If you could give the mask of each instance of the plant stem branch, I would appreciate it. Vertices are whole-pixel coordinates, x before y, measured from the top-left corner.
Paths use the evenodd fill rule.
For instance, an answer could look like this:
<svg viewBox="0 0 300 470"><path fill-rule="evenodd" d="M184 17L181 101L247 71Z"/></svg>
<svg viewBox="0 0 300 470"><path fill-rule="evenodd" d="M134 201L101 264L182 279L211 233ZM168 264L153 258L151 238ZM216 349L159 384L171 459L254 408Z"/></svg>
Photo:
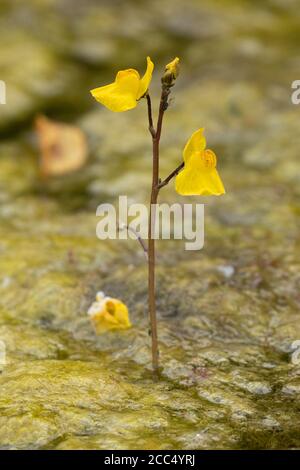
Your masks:
<svg viewBox="0 0 300 470"><path fill-rule="evenodd" d="M180 171L180 170L184 168L184 162L182 162L178 167L169 174L167 178L166 178L158 184L158 188L160 191L160 189L168 184L172 178L174 178Z"/></svg>
<svg viewBox="0 0 300 470"><path fill-rule="evenodd" d="M124 224L120 226L118 223L118 230L120 231L124 229L126 229L129 233L129 231L133 233L136 237L136 239L140 244L144 252L146 259L148 258L148 250L146 245L144 241L137 231L135 231L132 227L128 227L130 226Z"/></svg>

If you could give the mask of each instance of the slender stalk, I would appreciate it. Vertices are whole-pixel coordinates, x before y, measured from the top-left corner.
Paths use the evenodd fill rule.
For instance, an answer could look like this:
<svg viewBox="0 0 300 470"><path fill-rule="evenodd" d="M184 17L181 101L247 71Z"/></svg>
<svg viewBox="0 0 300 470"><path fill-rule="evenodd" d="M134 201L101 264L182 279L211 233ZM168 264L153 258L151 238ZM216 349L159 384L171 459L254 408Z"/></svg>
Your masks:
<svg viewBox="0 0 300 470"><path fill-rule="evenodd" d="M148 234L148 294L149 312L151 329L152 349L152 364L153 370L156 374L158 370L158 358L159 354L158 349L157 323L156 312L155 278L155 241L154 237L155 231L155 219L156 215L155 207L157 203L158 191L157 187L158 183L158 179L156 169L158 169L159 158L158 147L156 139L153 139L153 175L151 195Z"/></svg>
<svg viewBox="0 0 300 470"><path fill-rule="evenodd" d="M131 227L127 225L123 224L121 225L117 224L117 229L120 231L125 229L129 232L132 232L136 237L136 239L140 244L144 252L146 259L148 258L148 250L146 245L144 241L137 231L136 231Z"/></svg>
<svg viewBox="0 0 300 470"><path fill-rule="evenodd" d="M150 210L148 232L148 292L149 312L151 328L152 350L152 364L153 370L157 375L159 364L159 358L156 311L156 297L155 274L155 229L156 207L159 190L160 179L159 178L159 147L164 113L168 106L168 98L170 91L168 88L163 87L160 101L159 112L156 130L154 130L152 117L151 102L150 96L147 94L148 113L149 123L149 130L152 136L153 152L152 181L152 185L150 203Z"/></svg>
<svg viewBox="0 0 300 470"><path fill-rule="evenodd" d="M162 181L159 183L158 187L159 191L160 189L168 184L172 178L174 178L180 171L180 170L184 168L184 162L182 162L178 167L169 174L167 178L166 178Z"/></svg>

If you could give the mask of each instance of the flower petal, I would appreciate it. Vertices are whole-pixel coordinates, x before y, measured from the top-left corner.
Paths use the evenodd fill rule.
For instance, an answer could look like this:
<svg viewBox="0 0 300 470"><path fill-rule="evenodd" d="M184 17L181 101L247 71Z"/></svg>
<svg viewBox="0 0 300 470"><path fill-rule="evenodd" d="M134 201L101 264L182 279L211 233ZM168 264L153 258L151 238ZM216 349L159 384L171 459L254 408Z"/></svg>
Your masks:
<svg viewBox="0 0 300 470"><path fill-rule="evenodd" d="M226 193L220 177L216 169L216 157L213 151L209 150L204 150L206 151L192 153L190 157L187 161L183 170L176 176L175 188L178 193L182 195L220 195Z"/></svg>
<svg viewBox="0 0 300 470"><path fill-rule="evenodd" d="M125 304L119 300L114 298L102 296L97 295L96 300L91 306L88 311L89 316L96 332L98 334L104 333L108 331L117 330L122 330L132 327L131 323L129 319L129 315L128 310Z"/></svg>
<svg viewBox="0 0 300 470"><path fill-rule="evenodd" d="M190 168L185 169L177 175L176 180L175 187L177 192L182 195L201 195L205 196L212 195L220 195L225 193L225 189L218 173L216 169L208 172L195 171Z"/></svg>
<svg viewBox="0 0 300 470"><path fill-rule="evenodd" d="M147 58L147 67L146 71L144 75L140 81L139 89L138 90L137 99L140 99L147 91L152 78L153 68L154 70L154 65L149 56Z"/></svg>
<svg viewBox="0 0 300 470"><path fill-rule="evenodd" d="M133 69L126 69L128 70L119 71L117 75L114 83L91 90L92 97L112 111L116 112L120 112L132 109L137 106L137 95L139 87L140 79L138 72Z"/></svg>
<svg viewBox="0 0 300 470"><path fill-rule="evenodd" d="M114 310L113 315L118 324L118 328L121 329L126 329L131 327L132 326L130 322L129 317L127 306L122 302L117 299L110 299L106 301L106 306L108 311L110 312L110 304L114 304Z"/></svg>
<svg viewBox="0 0 300 470"><path fill-rule="evenodd" d="M188 162L187 161L194 151L195 152L200 152L204 150L206 146L206 140L203 134L204 128L200 128L200 129L194 132L186 144L184 149L183 152L183 158L184 162Z"/></svg>

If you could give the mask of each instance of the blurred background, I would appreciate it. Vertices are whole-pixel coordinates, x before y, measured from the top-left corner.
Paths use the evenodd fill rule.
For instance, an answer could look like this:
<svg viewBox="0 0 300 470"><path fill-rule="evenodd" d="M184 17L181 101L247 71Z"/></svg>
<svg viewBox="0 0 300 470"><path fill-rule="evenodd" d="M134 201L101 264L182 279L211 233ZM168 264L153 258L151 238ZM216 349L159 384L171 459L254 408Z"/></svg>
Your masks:
<svg viewBox="0 0 300 470"><path fill-rule="evenodd" d="M156 66L151 91L156 98L159 92L159 80L165 64L178 55L181 60L181 76L176 85L163 143L167 153L163 169L173 168L171 158L177 162L181 157L181 149L189 135L200 126L205 126L210 144L219 151L221 165L234 162L239 172L244 167L251 171L264 168L264 179L274 174L292 181L296 178L297 144L296 118L299 109L291 104L291 82L296 79L299 66L297 43L299 31L299 21L294 1L269 0L264 2L242 1L182 1L164 2L123 1L32 0L27 5L15 0L1 3L1 79L7 83L7 105L1 107L1 133L10 151L18 148L18 141L22 141L22 148L17 165L31 166L28 151L24 153L24 145L28 142L31 151L32 142L26 132L31 131L34 118L41 113L53 119L74 123L85 131L89 139L89 165L73 179L74 185L73 206L91 202L91 197L105 192L119 193L120 186L128 189L127 182L135 180L134 172L142 170L143 176L129 189L145 189L150 166L148 137L145 132L145 103L141 103L137 112L124 114L120 116L109 113L94 102L89 93L90 89L112 81L117 71L123 68L133 67L143 73L147 54L151 56ZM56 184L60 194L73 191L64 179L62 185ZM23 186L27 180L23 174ZM32 182L27 179L30 188Z"/></svg>
<svg viewBox="0 0 300 470"><path fill-rule="evenodd" d="M0 378L1 390L0 443L3 448L277 448L300 447L300 429L294 417L299 408L300 370L290 360L294 341L300 339L299 314L299 216L300 212L299 131L300 106L291 104L291 83L299 77L300 13L297 0L172 0L27 0L0 0L0 79L6 83L6 104L0 106L0 338L7 346L7 363ZM149 341L147 331L147 275L144 255L135 241L99 241L96 237L96 207L103 202L117 202L119 194L126 194L132 202L148 202L151 180L151 141L147 129L146 103L142 99L135 110L119 114L111 113L93 100L88 90L112 82L118 69L135 68L143 75L148 54L156 65L150 90L156 115L162 71L175 56L181 57L181 73L172 92L172 103L165 116L161 148L161 177L167 176L181 161L184 143L197 128L205 127L208 144L218 155L218 168L228 194L214 198L179 198L171 183L161 194L161 201L205 202L205 248L199 253L185 251L183 242L160 242L158 246L158 307L163 380L154 386L149 373ZM69 125L86 138L86 146L75 140L82 162L76 172L63 171L59 177L44 169L45 161L35 121L42 114L51 120ZM119 335L95 336L85 313L99 289L128 303L134 328ZM73 154L72 139L62 154ZM59 123L60 143L68 141Z"/></svg>

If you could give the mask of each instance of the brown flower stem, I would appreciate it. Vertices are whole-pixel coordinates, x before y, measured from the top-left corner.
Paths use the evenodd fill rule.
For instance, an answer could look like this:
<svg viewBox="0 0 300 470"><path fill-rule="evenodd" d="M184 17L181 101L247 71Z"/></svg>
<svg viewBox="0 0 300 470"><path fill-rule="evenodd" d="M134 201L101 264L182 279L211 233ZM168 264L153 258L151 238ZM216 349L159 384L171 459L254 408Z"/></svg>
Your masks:
<svg viewBox="0 0 300 470"><path fill-rule="evenodd" d="M147 94L148 113L149 123L149 130L152 136L153 151L152 184L150 204L150 210L148 232L148 292L149 312L151 329L152 347L152 365L154 373L158 374L159 360L157 325L156 311L155 266L155 212L159 190L160 179L159 178L159 147L164 113L168 106L168 97L171 90L167 87L163 86L162 89L157 126L155 131L153 125L151 106L151 100L149 94Z"/></svg>

